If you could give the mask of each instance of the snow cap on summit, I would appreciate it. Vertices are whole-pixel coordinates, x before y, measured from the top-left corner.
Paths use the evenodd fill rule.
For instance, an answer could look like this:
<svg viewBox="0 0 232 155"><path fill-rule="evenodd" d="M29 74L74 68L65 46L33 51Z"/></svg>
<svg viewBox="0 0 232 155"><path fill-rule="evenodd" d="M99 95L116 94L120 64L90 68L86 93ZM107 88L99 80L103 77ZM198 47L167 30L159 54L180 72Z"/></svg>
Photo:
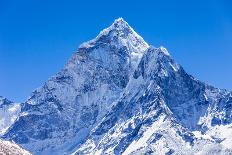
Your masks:
<svg viewBox="0 0 232 155"><path fill-rule="evenodd" d="M143 38L136 33L133 29L124 19L120 17L121 18L116 19L108 28L103 29L95 39L89 41L82 44L81 44L79 48L87 48L91 47L103 36L105 36L110 35L111 37L112 38L116 36L118 38L123 39L128 41L130 40L134 42L140 43L145 49L149 47L149 45L145 42Z"/></svg>
<svg viewBox="0 0 232 155"><path fill-rule="evenodd" d="M116 27L127 28L131 28L127 22L122 18L121 17L117 19L116 19L112 25Z"/></svg>
<svg viewBox="0 0 232 155"><path fill-rule="evenodd" d="M126 30L132 33L135 33L137 36L137 33L132 29L134 28L131 28L127 22L122 18L118 18L117 20L116 18L112 25L105 29L101 31L97 38L103 35L107 35L108 33L112 31L116 31L118 33L122 32Z"/></svg>
<svg viewBox="0 0 232 155"><path fill-rule="evenodd" d="M125 21L122 17L119 17L117 20L116 18L114 23L126 22Z"/></svg>

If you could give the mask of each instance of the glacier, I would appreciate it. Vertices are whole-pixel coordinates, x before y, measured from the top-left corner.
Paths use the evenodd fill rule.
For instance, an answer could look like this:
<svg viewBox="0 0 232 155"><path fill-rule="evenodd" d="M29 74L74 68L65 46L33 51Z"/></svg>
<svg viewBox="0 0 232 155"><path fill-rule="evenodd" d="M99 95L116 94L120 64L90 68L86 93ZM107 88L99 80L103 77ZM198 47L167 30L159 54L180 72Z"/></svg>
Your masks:
<svg viewBox="0 0 232 155"><path fill-rule="evenodd" d="M16 104L3 108L0 103L0 115L13 121L4 122L1 118L1 138L16 142L34 154L54 154L59 155L70 154L74 155L85 154L113 154L117 155L144 154L232 154L232 92L216 88L201 81L186 73L182 66L174 61L166 48L162 47L154 47L150 45L131 28L127 22L120 17L110 26L102 31L95 39L81 44L61 71L52 77L41 87L32 92L31 96L24 103ZM13 113L8 113L12 109Z"/></svg>

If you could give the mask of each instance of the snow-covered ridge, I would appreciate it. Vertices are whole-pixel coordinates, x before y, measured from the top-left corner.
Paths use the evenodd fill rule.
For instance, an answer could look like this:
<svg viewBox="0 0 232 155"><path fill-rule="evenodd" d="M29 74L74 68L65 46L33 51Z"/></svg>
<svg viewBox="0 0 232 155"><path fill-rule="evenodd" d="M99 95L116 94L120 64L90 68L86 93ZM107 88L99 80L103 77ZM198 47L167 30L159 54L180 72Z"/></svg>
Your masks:
<svg viewBox="0 0 232 155"><path fill-rule="evenodd" d="M0 140L0 154L3 155L31 155L30 153L22 148L16 144L12 142Z"/></svg>

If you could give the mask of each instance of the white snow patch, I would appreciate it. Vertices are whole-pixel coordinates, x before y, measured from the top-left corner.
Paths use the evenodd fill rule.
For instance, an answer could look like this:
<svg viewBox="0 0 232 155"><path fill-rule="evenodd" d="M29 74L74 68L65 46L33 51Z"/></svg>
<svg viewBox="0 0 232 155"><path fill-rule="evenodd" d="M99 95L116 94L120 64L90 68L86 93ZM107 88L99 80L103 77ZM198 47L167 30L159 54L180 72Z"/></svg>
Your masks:
<svg viewBox="0 0 232 155"><path fill-rule="evenodd" d="M0 135L3 135L8 129L15 121L18 117L19 113L20 113L21 109L20 103L11 103L7 105L3 105L2 109L1 107L0 110Z"/></svg>
<svg viewBox="0 0 232 155"><path fill-rule="evenodd" d="M169 56L170 56L170 55L168 51L165 47L161 46L160 48L163 53Z"/></svg>
<svg viewBox="0 0 232 155"><path fill-rule="evenodd" d="M151 127L150 127L143 133L143 137L142 137L137 141L133 141L127 148L123 153L122 155L127 155L139 149L139 148L146 147L147 145L147 143L146 143L152 135L152 134L158 130L158 128L156 128L162 124L164 120L164 116L161 116L160 119L154 122Z"/></svg>

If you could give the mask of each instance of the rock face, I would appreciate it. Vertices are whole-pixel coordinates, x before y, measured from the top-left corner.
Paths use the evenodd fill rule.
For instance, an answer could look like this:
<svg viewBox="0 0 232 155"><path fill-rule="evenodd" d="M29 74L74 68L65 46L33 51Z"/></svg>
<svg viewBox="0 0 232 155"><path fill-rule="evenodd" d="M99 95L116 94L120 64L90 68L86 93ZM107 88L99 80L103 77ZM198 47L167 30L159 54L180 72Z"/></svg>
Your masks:
<svg viewBox="0 0 232 155"><path fill-rule="evenodd" d="M94 39L81 45L66 65L64 69L51 78L40 88L33 92L30 98L21 105L21 111L17 119L2 137L20 144L35 154L140 154L205 154L213 152L231 153L232 143L232 95L229 91L218 89L201 82L185 72L183 68L173 60L168 52L164 47L156 48L148 45L123 19L119 17L109 28L105 29Z"/></svg>
<svg viewBox="0 0 232 155"><path fill-rule="evenodd" d="M3 155L31 155L30 153L22 148L16 144L12 142L6 141L4 141L0 140L0 154Z"/></svg>

